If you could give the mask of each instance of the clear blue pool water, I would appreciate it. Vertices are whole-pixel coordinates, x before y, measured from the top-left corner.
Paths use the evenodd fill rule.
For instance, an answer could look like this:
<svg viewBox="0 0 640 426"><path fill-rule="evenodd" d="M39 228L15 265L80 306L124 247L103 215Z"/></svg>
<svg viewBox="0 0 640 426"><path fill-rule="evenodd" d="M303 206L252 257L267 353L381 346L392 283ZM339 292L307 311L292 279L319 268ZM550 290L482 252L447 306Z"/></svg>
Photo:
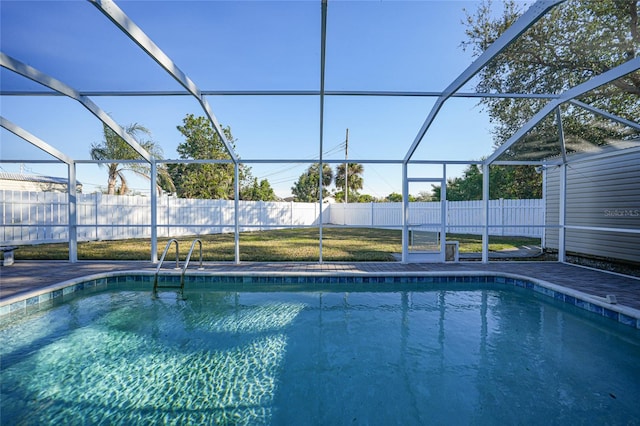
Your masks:
<svg viewBox="0 0 640 426"><path fill-rule="evenodd" d="M144 291L111 291L75 298L66 303L1 323L1 422L6 425L25 424L322 424L420 425L429 424L638 424L640 417L640 332L516 288L482 288L470 290L448 285L422 291L370 292L187 292L186 301L169 291L154 299Z"/></svg>

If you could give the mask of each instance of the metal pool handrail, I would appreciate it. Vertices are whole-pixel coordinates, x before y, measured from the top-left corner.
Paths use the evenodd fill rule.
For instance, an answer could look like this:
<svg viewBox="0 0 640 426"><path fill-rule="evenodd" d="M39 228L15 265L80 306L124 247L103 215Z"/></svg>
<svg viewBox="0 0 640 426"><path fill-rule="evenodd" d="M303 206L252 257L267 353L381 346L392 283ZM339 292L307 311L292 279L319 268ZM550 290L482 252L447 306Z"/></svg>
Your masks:
<svg viewBox="0 0 640 426"><path fill-rule="evenodd" d="M167 253L172 243L175 242L176 248L176 264L175 269L179 269L179 243L177 239L170 239L167 243L164 250L156 270L156 277L161 268Z"/></svg>
<svg viewBox="0 0 640 426"><path fill-rule="evenodd" d="M188 267L190 260L192 254L196 243L199 243L199 266L198 270L203 270L203 252L202 241L199 239L194 239L191 245L190 251L189 251L184 265L182 269L182 275L183 277Z"/></svg>
<svg viewBox="0 0 640 426"><path fill-rule="evenodd" d="M179 243L177 239L170 239L167 243L157 267L154 278L153 294L156 295L158 287L158 278L159 272L163 264L165 258L172 244L175 242L176 250L176 264L175 269L179 269Z"/></svg>
<svg viewBox="0 0 640 426"><path fill-rule="evenodd" d="M176 246L176 265L175 269L179 269L179 244L176 239L172 239L167 243L155 273L153 291L154 296L157 295L157 288L179 288L184 299L184 288L185 274L187 269L196 244L197 242L199 245L199 266L198 270L203 270L203 247L201 239L194 239L192 243L181 272L180 279L180 286L165 286L159 287L158 283L159 279L158 278L160 270L166 255L172 243L175 242Z"/></svg>

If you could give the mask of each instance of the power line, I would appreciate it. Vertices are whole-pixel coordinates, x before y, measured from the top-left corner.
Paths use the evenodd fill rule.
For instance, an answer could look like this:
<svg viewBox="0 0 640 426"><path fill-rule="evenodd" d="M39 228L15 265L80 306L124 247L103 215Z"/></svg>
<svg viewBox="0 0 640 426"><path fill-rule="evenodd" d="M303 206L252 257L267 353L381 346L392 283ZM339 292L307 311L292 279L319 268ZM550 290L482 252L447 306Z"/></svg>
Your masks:
<svg viewBox="0 0 640 426"><path fill-rule="evenodd" d="M281 167L261 175L260 178L265 178L289 171L301 167L301 164L293 164L295 165ZM327 151L323 152L323 155L329 155L337 152L341 152L345 144L344 141L328 149ZM303 158L312 161L315 160L319 160L318 155L311 155Z"/></svg>

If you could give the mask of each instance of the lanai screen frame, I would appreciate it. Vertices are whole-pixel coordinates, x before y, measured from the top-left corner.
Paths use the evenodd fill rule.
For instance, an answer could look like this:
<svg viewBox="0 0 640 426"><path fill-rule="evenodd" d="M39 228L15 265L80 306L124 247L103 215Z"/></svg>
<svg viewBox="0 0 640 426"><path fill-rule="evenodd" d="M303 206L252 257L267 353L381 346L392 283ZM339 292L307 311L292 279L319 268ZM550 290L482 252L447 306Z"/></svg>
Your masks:
<svg viewBox="0 0 640 426"><path fill-rule="evenodd" d="M92 101L90 97L109 96L192 96L196 98L214 130L223 143L231 160L210 160L206 162L229 163L234 164L234 251L235 263L240 263L239 240L239 164L276 163L309 163L330 164L344 161L323 159L324 101L326 96L437 97L436 101L411 145L403 160L381 160L351 159L350 162L396 164L402 165L402 263L408 263L409 226L408 222L409 192L408 187L413 178L408 175L409 164L442 164L446 183L446 168L448 164L481 164L483 172L483 207L482 262L488 263L489 228L503 225L489 225L489 166L494 165L526 165L543 166L556 165L561 167L560 194L559 240L558 261L565 262L566 166L568 162L564 139L560 106L569 103L640 131L640 124L594 108L576 99L583 94L640 69L640 58L635 58L560 94L526 94L464 93L459 90L497 55L549 11L566 0L538 0L442 92L372 91L325 91L325 64L328 0L321 0L321 13L320 78L318 91L203 91L111 0L86 0L91 3L186 90L175 92L99 92L81 92L60 81L0 52L0 66L50 88L55 92L2 91L1 95L66 96L77 101L133 148L151 167L150 193L151 197L151 261L157 263L157 202L156 185L158 160L154 158ZM262 159L245 159L241 161L226 138L218 121L206 99L206 95L261 96L318 96L320 105L319 120L319 159L313 161L297 159L266 160ZM444 161L412 160L414 154L444 104L452 97L479 98L493 97L512 98L549 98L549 103L544 107L498 149L484 161ZM561 160L513 161L498 161L499 157L542 120L556 112L561 152ZM106 163L110 161L75 160L1 116L0 126L44 151L68 166L69 240L69 262L77 263L76 163ZM322 263L322 198L319 196L319 262ZM441 238L441 262L445 261L445 238ZM616 232L640 233L637 229L615 228ZM443 214L441 233L446 236L447 224ZM320 167L319 194L322 194L322 167ZM442 199L446 202L446 185L442 186ZM186 164L203 160L180 160ZM176 160L161 160L166 163Z"/></svg>

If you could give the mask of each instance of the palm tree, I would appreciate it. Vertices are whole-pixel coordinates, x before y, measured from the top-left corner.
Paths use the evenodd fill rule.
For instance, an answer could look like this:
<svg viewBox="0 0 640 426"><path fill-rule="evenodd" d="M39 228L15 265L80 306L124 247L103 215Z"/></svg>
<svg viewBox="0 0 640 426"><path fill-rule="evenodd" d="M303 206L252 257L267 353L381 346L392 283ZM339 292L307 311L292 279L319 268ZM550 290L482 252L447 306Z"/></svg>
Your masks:
<svg viewBox="0 0 640 426"><path fill-rule="evenodd" d="M107 164L108 171L107 194L115 196L118 180L120 185L116 192L120 195L125 195L128 189L124 171L131 171L148 179L150 178L150 166L145 163L121 163L117 160L135 160L141 158L138 153L110 128L104 125L104 141L92 144L90 153L92 160L115 160ZM125 132L132 136L153 158L162 159L162 148L152 140L144 140L140 139L151 134L147 128L137 123L133 123L124 128ZM175 188L165 166L158 166L158 189L164 188L174 192ZM99 166L104 165L100 162Z"/></svg>
<svg viewBox="0 0 640 426"><path fill-rule="evenodd" d="M363 188L363 179L362 174L364 170L363 165L358 163L348 163L347 174L347 181L345 197L344 196L345 202L348 201L348 192L357 193L357 191ZM335 179L335 184L337 188L345 189L345 164L338 164Z"/></svg>

